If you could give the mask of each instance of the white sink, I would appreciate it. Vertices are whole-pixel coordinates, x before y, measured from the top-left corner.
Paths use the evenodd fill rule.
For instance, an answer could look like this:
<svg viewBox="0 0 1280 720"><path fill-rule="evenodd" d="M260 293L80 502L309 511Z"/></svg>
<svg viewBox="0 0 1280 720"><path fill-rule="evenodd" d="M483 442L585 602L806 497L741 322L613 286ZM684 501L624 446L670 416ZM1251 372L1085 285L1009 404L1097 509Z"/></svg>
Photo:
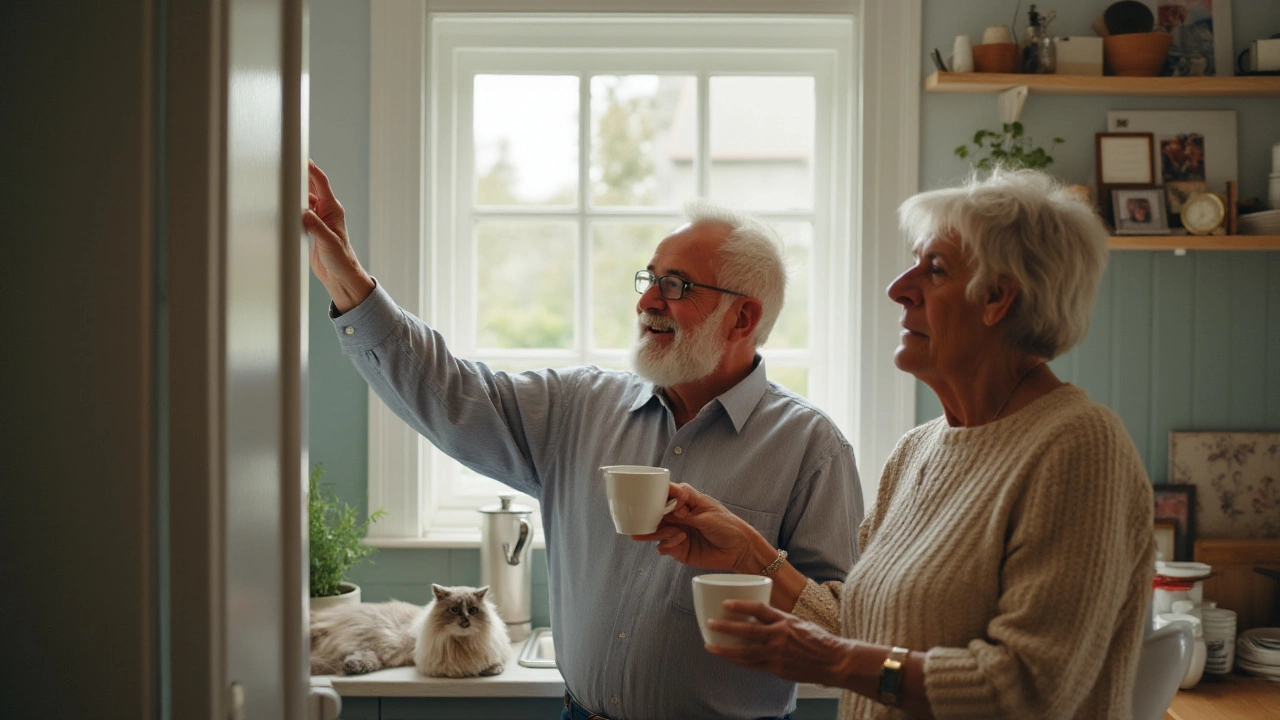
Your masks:
<svg viewBox="0 0 1280 720"><path fill-rule="evenodd" d="M522 666L534 668L552 668L556 667L554 646L551 628L547 627L534 629L526 641L519 655L518 662Z"/></svg>

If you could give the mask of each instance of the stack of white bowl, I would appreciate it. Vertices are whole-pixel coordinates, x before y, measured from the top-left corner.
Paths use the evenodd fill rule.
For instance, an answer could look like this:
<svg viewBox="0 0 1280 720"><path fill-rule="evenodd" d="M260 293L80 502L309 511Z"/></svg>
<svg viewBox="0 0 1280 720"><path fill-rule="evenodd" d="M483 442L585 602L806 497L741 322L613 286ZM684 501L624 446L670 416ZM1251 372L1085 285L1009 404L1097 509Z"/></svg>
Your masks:
<svg viewBox="0 0 1280 720"><path fill-rule="evenodd" d="M1239 216L1237 221L1238 235L1280 235L1280 208L1265 211L1252 213ZM1275 179L1280 181L1280 175Z"/></svg>
<svg viewBox="0 0 1280 720"><path fill-rule="evenodd" d="M1236 631L1237 617L1234 611L1221 608L1201 608L1202 627L1207 650L1205 668L1205 672L1211 674L1227 674L1232 670L1236 647Z"/></svg>
<svg viewBox="0 0 1280 720"><path fill-rule="evenodd" d="M1240 634L1236 651L1236 663L1244 670L1280 682L1280 628L1254 628Z"/></svg>

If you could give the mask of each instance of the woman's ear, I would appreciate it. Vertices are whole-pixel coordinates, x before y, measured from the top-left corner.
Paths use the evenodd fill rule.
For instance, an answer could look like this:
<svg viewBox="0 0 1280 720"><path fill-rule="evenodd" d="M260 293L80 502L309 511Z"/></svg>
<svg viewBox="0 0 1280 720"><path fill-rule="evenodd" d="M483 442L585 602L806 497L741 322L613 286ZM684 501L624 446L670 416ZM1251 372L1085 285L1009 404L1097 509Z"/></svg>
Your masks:
<svg viewBox="0 0 1280 720"><path fill-rule="evenodd" d="M989 289L984 301L983 314L983 321L988 326L993 326L997 324L1008 315L1019 293L1019 288L1016 282L1008 278L1000 278L993 287Z"/></svg>

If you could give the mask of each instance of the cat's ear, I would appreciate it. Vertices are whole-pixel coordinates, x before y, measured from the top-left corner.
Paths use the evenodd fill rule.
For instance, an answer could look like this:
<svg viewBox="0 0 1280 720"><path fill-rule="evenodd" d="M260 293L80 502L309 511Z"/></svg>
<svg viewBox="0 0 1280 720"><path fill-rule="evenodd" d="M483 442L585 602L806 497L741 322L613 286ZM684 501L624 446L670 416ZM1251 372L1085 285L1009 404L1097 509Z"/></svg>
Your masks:
<svg viewBox="0 0 1280 720"><path fill-rule="evenodd" d="M484 586L477 589L475 593L476 599L478 601L483 600L490 588L490 586Z"/></svg>
<svg viewBox="0 0 1280 720"><path fill-rule="evenodd" d="M437 600L444 600L448 593L446 588L434 583L432 585L433 594Z"/></svg>

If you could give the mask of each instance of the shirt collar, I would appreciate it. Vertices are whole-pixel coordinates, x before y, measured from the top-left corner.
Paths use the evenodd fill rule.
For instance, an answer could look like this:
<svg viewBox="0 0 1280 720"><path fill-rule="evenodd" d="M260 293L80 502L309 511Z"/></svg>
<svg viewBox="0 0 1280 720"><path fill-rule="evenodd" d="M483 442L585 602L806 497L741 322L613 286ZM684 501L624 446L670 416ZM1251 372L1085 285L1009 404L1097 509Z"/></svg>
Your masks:
<svg viewBox="0 0 1280 720"><path fill-rule="evenodd" d="M733 424L736 432L740 432L743 426L762 397L768 385L764 359L757 353L753 370L739 383L713 400L722 406ZM628 412L635 412L655 401L667 407L666 401L658 386L644 379L638 387L635 399Z"/></svg>

